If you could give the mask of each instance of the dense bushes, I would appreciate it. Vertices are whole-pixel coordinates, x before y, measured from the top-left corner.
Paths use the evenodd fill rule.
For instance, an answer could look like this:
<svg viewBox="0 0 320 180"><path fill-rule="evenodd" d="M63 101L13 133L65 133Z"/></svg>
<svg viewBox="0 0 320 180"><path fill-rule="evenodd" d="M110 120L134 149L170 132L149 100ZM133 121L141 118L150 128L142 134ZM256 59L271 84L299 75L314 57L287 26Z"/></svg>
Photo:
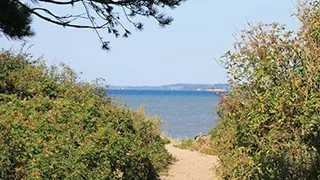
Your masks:
<svg viewBox="0 0 320 180"><path fill-rule="evenodd" d="M135 112L112 103L105 95L105 90L98 86L85 83L77 83L77 76L71 69L66 66L48 68L40 61L30 62L28 54L14 54L10 51L2 51L0 55L1 68L0 74L0 179L126 179L154 179L159 171L166 167L173 160L164 147L165 141L161 139L158 119L148 119L142 110Z"/></svg>
<svg viewBox="0 0 320 180"><path fill-rule="evenodd" d="M284 26L275 23L271 24L261 24L244 31L236 44L234 53L228 52L225 56L225 64L232 78L233 91L221 99L219 113L221 117L219 125L211 131L212 146L220 150L221 167L218 169L224 179L320 179L320 55L320 5L318 1L307 1L300 5L297 14L302 26L298 32L286 31Z"/></svg>

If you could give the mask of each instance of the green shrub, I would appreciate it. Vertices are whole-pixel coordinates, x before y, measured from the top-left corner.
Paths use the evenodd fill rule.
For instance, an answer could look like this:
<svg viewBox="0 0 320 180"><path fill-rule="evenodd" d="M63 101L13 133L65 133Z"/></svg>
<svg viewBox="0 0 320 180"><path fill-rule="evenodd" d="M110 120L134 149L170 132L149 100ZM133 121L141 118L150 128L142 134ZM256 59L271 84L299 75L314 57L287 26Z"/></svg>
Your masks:
<svg viewBox="0 0 320 180"><path fill-rule="evenodd" d="M15 55L10 51L2 51L0 55L0 63L10 68L0 72L0 91L0 179L155 179L159 171L164 169L173 159L164 148L165 142L160 136L159 118L149 119L142 110L135 112L113 103L105 95L105 90L98 86L85 83L78 83L76 74L67 66L47 68L43 62L39 61L30 63L28 55L22 54Z"/></svg>
<svg viewBox="0 0 320 180"><path fill-rule="evenodd" d="M214 155L218 155L216 153L216 148L212 146L213 144L209 137L205 136L200 133L193 139L195 140L189 139L184 139L182 140L176 145L175 146L182 149L187 149L193 151L197 151L204 154Z"/></svg>
<svg viewBox="0 0 320 180"><path fill-rule="evenodd" d="M188 149L193 150L193 146L192 146L194 141L190 139L185 139L181 140L181 142L178 142L180 143L175 146L182 149Z"/></svg>
<svg viewBox="0 0 320 180"><path fill-rule="evenodd" d="M297 15L302 25L298 32L286 31L285 27L276 23L270 24L260 24L244 31L235 45L235 52L229 52L224 56L226 59L225 64L231 77L232 92L221 99L219 113L221 117L217 126L211 132L211 138L214 145L221 151L219 156L221 161L220 173L224 179L320 179L320 173L320 53L320 5L318 1L307 1L299 6Z"/></svg>

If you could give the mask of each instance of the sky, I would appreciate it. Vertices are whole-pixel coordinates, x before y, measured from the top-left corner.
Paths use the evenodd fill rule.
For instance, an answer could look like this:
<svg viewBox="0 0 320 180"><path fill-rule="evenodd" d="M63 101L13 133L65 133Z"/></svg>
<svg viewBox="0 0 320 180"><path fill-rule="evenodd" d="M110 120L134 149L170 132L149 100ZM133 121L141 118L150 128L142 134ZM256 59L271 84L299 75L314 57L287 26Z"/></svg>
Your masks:
<svg viewBox="0 0 320 180"><path fill-rule="evenodd" d="M288 29L298 29L299 23L295 17L290 16L295 12L295 0L231 0L227 1L215 0L188 0L179 7L165 12L174 18L173 24L162 29L155 20L143 18L144 26L143 32L137 31L132 27L128 27L133 33L128 39L122 38L114 39L111 34L101 31L106 40L110 40L112 49L109 53L101 49L101 44L95 33L91 30L65 28L50 24L34 17L33 26L36 36L26 39L28 46L32 45L28 51L36 57L43 56L49 65L63 61L77 72L82 72L81 79L85 81L90 81L98 77L104 78L109 85L129 85L133 86L148 85L153 86L180 83L210 84L227 83L226 71L216 62L225 52L232 50L235 39L233 35L238 30L243 30L248 22L254 24L261 22L267 23L276 22L287 25ZM0 47L5 49L12 48L16 50L20 48L23 41L10 40L2 36L0 40ZM57 12L64 11L60 9L56 9Z"/></svg>

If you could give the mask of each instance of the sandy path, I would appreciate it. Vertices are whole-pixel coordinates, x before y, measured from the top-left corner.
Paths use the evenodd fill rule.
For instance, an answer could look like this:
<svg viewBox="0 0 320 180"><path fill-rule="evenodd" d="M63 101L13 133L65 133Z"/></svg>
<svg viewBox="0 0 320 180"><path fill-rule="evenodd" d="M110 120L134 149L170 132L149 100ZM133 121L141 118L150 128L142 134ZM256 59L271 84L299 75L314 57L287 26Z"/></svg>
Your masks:
<svg viewBox="0 0 320 180"><path fill-rule="evenodd" d="M176 157L178 161L173 164L169 167L168 175L166 176L161 176L160 179L163 180L211 180L216 179L214 176L212 169L217 162L218 162L218 158L216 156L206 155L200 153L187 150L180 149L175 147L171 144L167 145L166 146L167 150L171 153Z"/></svg>

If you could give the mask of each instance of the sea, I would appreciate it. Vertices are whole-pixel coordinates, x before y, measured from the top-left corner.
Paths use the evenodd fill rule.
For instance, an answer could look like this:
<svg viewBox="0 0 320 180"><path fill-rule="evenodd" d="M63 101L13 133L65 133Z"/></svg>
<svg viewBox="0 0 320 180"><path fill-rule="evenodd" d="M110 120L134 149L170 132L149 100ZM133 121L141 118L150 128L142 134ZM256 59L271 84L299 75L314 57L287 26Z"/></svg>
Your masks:
<svg viewBox="0 0 320 180"><path fill-rule="evenodd" d="M151 116L156 115L160 116L163 122L161 127L163 133L176 139L183 139L187 138L192 139L200 133L206 135L207 135L210 129L214 127L215 121L218 117L215 111L219 98L214 92L208 91L188 91L166 90L108 90L108 96L113 98L114 101L118 103L121 102L136 110L140 106L144 106L147 113Z"/></svg>

